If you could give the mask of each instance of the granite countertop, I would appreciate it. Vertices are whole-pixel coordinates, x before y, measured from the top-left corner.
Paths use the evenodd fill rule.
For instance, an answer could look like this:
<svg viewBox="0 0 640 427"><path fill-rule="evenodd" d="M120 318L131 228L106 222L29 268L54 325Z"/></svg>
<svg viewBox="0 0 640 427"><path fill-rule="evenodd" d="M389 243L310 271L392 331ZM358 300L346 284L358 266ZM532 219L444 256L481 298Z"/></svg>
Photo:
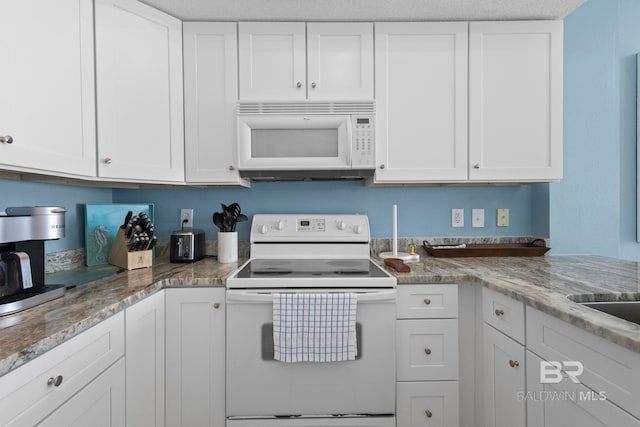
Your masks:
<svg viewBox="0 0 640 427"><path fill-rule="evenodd" d="M551 315L575 325L622 346L640 353L640 325L633 324L576 304L568 299L567 295L588 295L581 299L588 300L598 294L617 293L613 298L628 299L640 299L640 263L595 256L550 256L531 258L433 258L423 254L419 263L411 264L411 273L393 273L398 279L398 284L421 283L477 283L512 297ZM193 264L172 264L163 259L157 260L152 268L115 273L68 290L64 297L11 316L0 317L0 377L59 344L164 287L223 286L226 279L242 262L221 265L215 258L208 257Z"/></svg>

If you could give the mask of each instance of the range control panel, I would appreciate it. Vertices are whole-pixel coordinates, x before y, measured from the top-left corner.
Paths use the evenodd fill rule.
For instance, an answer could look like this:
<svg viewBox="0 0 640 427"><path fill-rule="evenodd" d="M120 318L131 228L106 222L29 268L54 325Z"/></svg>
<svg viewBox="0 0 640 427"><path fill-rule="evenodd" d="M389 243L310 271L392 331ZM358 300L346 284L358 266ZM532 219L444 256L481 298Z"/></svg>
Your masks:
<svg viewBox="0 0 640 427"><path fill-rule="evenodd" d="M284 243L291 242L355 242L368 243L370 239L370 232L368 216L355 214L338 215L298 214L257 214L253 216L251 231L251 242L280 242Z"/></svg>

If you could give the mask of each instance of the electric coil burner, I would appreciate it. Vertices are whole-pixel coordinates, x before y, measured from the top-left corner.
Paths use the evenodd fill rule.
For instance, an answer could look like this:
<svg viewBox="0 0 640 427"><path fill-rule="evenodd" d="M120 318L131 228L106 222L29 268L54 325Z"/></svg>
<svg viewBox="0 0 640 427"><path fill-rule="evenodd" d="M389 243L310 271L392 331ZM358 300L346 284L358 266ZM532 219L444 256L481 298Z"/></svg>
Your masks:
<svg viewBox="0 0 640 427"><path fill-rule="evenodd" d="M368 217L364 215L283 215L254 215L251 231L251 259L237 270L227 281L227 427L322 427L345 426L395 427L395 315L396 279L369 258L370 231ZM274 359L274 296L287 293L320 294L351 293L357 298L356 332L357 354L355 360L318 363L314 362L286 363Z"/></svg>

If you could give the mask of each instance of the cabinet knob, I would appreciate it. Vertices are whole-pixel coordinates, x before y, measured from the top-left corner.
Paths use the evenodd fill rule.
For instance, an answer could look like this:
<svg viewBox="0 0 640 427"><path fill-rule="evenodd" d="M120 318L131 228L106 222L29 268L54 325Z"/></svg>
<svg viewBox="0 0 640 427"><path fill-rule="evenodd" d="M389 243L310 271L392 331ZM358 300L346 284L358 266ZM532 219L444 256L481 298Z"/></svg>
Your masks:
<svg viewBox="0 0 640 427"><path fill-rule="evenodd" d="M104 158L104 163L107 164L111 164L112 162L112 158L108 157Z"/></svg>
<svg viewBox="0 0 640 427"><path fill-rule="evenodd" d="M427 418L431 418L433 415L431 411L427 409L426 411L425 409L425 414Z"/></svg>
<svg viewBox="0 0 640 427"><path fill-rule="evenodd" d="M495 311L495 315L498 316L502 316L506 313L501 309L496 309Z"/></svg>
<svg viewBox="0 0 640 427"><path fill-rule="evenodd" d="M432 301L428 298L426 298L422 301L424 301L424 304L429 305L431 302Z"/></svg>
<svg viewBox="0 0 640 427"><path fill-rule="evenodd" d="M297 88L301 88L302 87L302 83L301 82L297 82L296 85Z"/></svg>
<svg viewBox="0 0 640 427"><path fill-rule="evenodd" d="M432 353L431 349L427 348L425 348L424 351L426 355L430 355Z"/></svg>
<svg viewBox="0 0 640 427"><path fill-rule="evenodd" d="M317 86L316 82L312 82L311 85L311 86L314 90Z"/></svg>
<svg viewBox="0 0 640 427"><path fill-rule="evenodd" d="M519 362L516 360L509 360L509 363L510 367L515 368L513 367L517 367L519 366Z"/></svg>
<svg viewBox="0 0 640 427"><path fill-rule="evenodd" d="M57 387L61 385L63 381L63 376L59 375L56 377L50 377L47 382L48 387L49 386L53 386Z"/></svg>
<svg viewBox="0 0 640 427"><path fill-rule="evenodd" d="M220 307L220 303L217 303L217 302L213 304L213 308L215 309L219 309Z"/></svg>
<svg viewBox="0 0 640 427"><path fill-rule="evenodd" d="M383 164L382 164L378 167L381 169L385 169L385 165Z"/></svg>
<svg viewBox="0 0 640 427"><path fill-rule="evenodd" d="M8 135L4 136L0 136L0 143L12 144L13 143L13 139L12 136Z"/></svg>
<svg viewBox="0 0 640 427"><path fill-rule="evenodd" d="M233 165L231 165L228 167L229 171L233 171L235 169Z"/></svg>
<svg viewBox="0 0 640 427"><path fill-rule="evenodd" d="M473 168L478 169L480 168L480 165L479 164L475 164L473 167Z"/></svg>

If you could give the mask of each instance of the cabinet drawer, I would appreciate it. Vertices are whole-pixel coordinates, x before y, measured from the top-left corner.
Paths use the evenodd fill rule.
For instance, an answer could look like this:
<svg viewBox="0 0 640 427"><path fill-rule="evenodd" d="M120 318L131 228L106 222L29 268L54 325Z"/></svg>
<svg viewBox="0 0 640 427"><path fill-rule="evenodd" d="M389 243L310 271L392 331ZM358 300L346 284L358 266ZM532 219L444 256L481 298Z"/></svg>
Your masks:
<svg viewBox="0 0 640 427"><path fill-rule="evenodd" d="M431 319L429 320L396 320L396 338L397 342L396 359L396 373L397 381L448 380L458 380L458 319Z"/></svg>
<svg viewBox="0 0 640 427"><path fill-rule="evenodd" d="M404 427L423 427L427 426L434 427L459 427L459 397L457 381L430 381L428 382L409 382L397 384L397 425Z"/></svg>
<svg viewBox="0 0 640 427"><path fill-rule="evenodd" d="M483 316L484 321L503 333L522 344L525 344L525 322L524 318L525 314L524 304L507 296L487 288L483 288L482 293Z"/></svg>
<svg viewBox="0 0 640 427"><path fill-rule="evenodd" d="M434 284L432 285L402 285L397 287L397 319L403 319L434 318L458 318L458 288L456 284Z"/></svg>
<svg viewBox="0 0 640 427"><path fill-rule="evenodd" d="M629 412L636 417L640 417L640 354L624 348L602 338L527 306L528 324L527 328L528 342L528 349L547 361L553 361L561 363L568 361L576 361L582 363L584 370L577 378L581 383L598 393L604 392L608 401L612 402ZM576 371L572 366L571 371Z"/></svg>
<svg viewBox="0 0 640 427"><path fill-rule="evenodd" d="M35 425L124 355L124 312L120 312L17 369L0 378L0 425ZM60 379L61 383L57 386L48 384L50 380Z"/></svg>

